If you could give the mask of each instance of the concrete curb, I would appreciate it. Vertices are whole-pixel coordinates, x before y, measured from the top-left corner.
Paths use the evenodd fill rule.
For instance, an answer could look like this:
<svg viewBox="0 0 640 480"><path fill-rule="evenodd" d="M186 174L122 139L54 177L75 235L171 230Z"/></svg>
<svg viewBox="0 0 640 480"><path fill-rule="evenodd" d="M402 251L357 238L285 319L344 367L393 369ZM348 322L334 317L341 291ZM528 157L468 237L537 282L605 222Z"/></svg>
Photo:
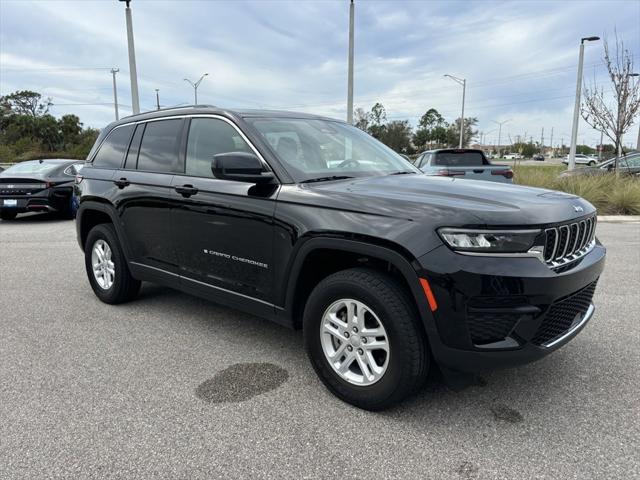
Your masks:
<svg viewBox="0 0 640 480"><path fill-rule="evenodd" d="M640 215L599 215L597 218L598 222L617 223L640 223Z"/></svg>

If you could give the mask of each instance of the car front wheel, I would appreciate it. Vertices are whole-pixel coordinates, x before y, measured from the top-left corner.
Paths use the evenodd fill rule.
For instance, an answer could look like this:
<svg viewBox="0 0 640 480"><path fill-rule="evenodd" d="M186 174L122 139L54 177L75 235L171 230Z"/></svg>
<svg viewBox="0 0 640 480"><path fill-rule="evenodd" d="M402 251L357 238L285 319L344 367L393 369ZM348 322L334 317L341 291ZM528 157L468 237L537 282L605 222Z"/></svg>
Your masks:
<svg viewBox="0 0 640 480"><path fill-rule="evenodd" d="M97 297L102 301L109 304L116 304L126 302L136 297L142 283L131 276L124 254L118 240L114 227L110 224L99 224L89 232L85 246L85 261L86 271L92 288Z"/></svg>
<svg viewBox="0 0 640 480"><path fill-rule="evenodd" d="M427 375L429 359L425 334L418 322L416 310L402 286L392 277L374 270L355 268L333 274L321 281L312 292L306 306L304 316L304 334L305 346L313 367L327 388L344 401L367 410L379 410L387 408L400 401L420 387Z"/></svg>

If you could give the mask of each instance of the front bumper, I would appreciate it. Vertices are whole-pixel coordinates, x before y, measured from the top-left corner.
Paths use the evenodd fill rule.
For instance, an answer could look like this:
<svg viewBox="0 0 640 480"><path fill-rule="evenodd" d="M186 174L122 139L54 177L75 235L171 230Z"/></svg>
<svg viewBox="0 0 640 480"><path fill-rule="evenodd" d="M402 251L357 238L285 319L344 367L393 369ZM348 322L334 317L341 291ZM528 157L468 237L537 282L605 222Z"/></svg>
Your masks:
<svg viewBox="0 0 640 480"><path fill-rule="evenodd" d="M439 365L454 371L468 372L519 365L538 360L567 343L580 332L592 317L595 309L592 299L597 281L604 267L606 250L598 241L593 249L563 272L555 272L537 258L502 258L459 255L442 245L419 259L419 276L428 280L438 305L431 318L424 320L433 354Z"/></svg>

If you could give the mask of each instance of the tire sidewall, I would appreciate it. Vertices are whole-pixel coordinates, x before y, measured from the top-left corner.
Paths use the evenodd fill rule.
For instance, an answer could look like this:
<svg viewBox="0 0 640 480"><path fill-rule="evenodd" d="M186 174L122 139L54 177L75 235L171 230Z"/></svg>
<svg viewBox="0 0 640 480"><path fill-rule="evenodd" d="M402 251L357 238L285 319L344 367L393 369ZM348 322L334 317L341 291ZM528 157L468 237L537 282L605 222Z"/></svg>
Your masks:
<svg viewBox="0 0 640 480"><path fill-rule="evenodd" d="M126 267L121 249L112 227L103 224L95 227L88 233L85 249L85 265L88 278L92 288L97 297L104 302L109 303L115 303L120 288L123 281L123 277ZM114 264L115 274L113 283L109 289L104 289L98 285L93 272L92 261L92 253L95 244L98 240L102 240L107 243L112 252L112 260Z"/></svg>
<svg viewBox="0 0 640 480"><path fill-rule="evenodd" d="M365 287L352 282L344 281L330 282L312 293L305 308L304 321L304 336L305 346L314 369L328 388L340 397L359 405L375 407L374 403L382 403L396 392L400 383L405 380L404 369L407 361L402 336L392 319L392 315L384 303ZM321 345L320 328L324 312L335 301L348 298L360 301L369 307L378 317L386 331L389 344L389 357L387 369L382 378L374 384L366 386L360 386L352 384L341 378L333 369L327 360Z"/></svg>

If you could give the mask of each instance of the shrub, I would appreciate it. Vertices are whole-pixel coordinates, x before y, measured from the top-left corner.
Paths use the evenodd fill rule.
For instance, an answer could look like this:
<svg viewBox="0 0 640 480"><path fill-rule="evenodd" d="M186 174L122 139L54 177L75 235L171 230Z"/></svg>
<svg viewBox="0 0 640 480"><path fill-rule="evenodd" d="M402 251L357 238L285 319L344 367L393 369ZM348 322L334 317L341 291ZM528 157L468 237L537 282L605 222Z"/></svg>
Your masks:
<svg viewBox="0 0 640 480"><path fill-rule="evenodd" d="M640 179L626 176L617 176L613 174L608 174L597 176L578 176L559 178L559 173L564 170L564 166L516 166L514 178L517 184L557 190L577 195L585 199L594 205L600 214L640 215Z"/></svg>

